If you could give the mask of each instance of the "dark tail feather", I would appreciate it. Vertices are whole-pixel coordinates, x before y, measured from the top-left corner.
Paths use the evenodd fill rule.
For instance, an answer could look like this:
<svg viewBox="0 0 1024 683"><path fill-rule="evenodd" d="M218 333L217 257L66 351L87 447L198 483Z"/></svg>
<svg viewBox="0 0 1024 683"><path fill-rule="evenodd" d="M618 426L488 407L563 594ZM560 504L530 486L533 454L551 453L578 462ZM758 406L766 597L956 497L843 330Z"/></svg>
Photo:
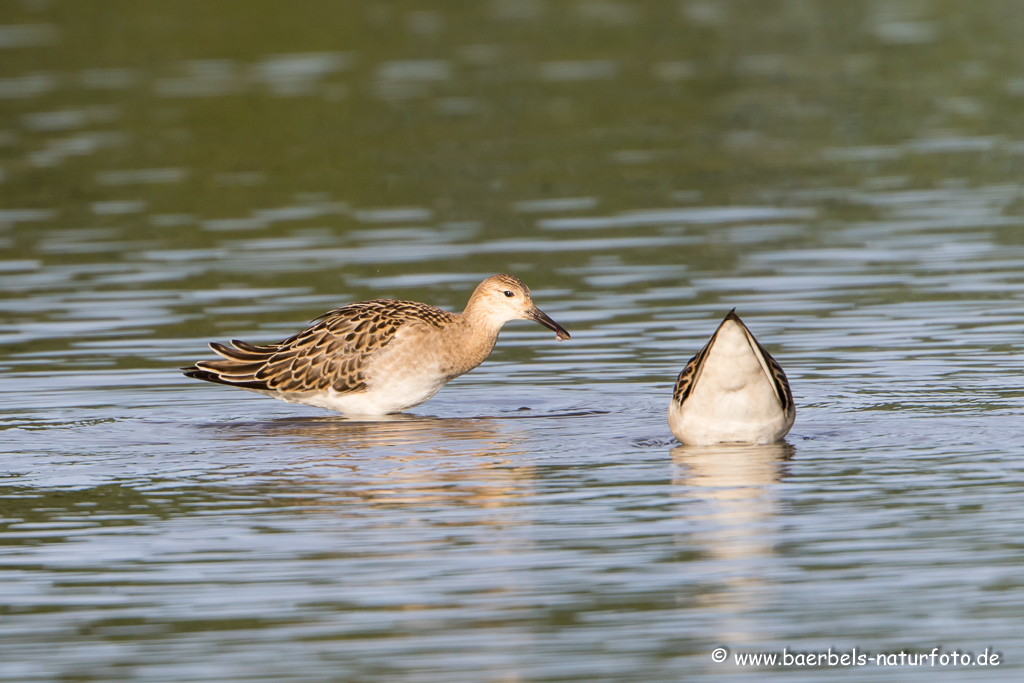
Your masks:
<svg viewBox="0 0 1024 683"><path fill-rule="evenodd" d="M242 376L236 376L236 378L226 377L214 371L201 367L204 361L200 360L200 364L186 368L181 368L181 373L186 377L196 380L201 380L227 386L238 387L241 389L256 389L262 391L271 391L270 387L264 382L253 379L249 379L252 375L248 377Z"/></svg>
<svg viewBox="0 0 1024 683"><path fill-rule="evenodd" d="M264 361L250 362L244 362L232 360L215 360L213 361L200 361L195 365L200 369L217 373L228 377L244 375L254 375L267 365Z"/></svg>
<svg viewBox="0 0 1024 683"><path fill-rule="evenodd" d="M276 348L268 349L259 349L256 347L249 347L256 350L234 348L215 342L210 342L209 346L214 352L230 361L245 362L263 362L270 358L276 350Z"/></svg>
<svg viewBox="0 0 1024 683"><path fill-rule="evenodd" d="M238 349L245 352L265 354L274 352L279 349L278 345L258 346L239 340L231 340L231 344Z"/></svg>
<svg viewBox="0 0 1024 683"><path fill-rule="evenodd" d="M226 378L215 372L196 366L193 366L180 369L186 377L234 387L266 391L271 389L266 383L261 381L236 381Z"/></svg>

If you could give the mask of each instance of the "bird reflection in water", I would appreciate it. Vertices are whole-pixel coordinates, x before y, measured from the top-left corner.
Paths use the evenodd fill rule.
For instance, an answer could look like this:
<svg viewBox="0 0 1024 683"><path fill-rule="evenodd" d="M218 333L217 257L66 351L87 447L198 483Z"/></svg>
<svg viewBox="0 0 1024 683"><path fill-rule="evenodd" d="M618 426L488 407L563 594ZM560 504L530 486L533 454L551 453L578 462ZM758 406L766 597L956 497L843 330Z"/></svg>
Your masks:
<svg viewBox="0 0 1024 683"><path fill-rule="evenodd" d="M527 435L521 421L496 418L438 418L396 413L364 420L338 419L333 417L293 418L218 426L231 440L263 440L266 447L291 451L284 464L280 456L274 459L290 482L323 489L329 499L352 498L375 504L414 505L456 503L487 508L504 506L526 493L535 473L525 446Z"/></svg>
<svg viewBox="0 0 1024 683"><path fill-rule="evenodd" d="M707 559L700 565L711 568L702 572L703 590L696 595L697 604L712 609L722 619L717 633L708 635L732 646L755 643L759 635L744 627L744 612L759 608L774 592L770 578L775 553L773 540L777 514L775 488L785 473L786 464L796 451L792 445L781 442L766 445L724 444L709 446L680 446L672 449L672 480L677 496L695 501L699 506L687 506L687 519L695 523L696 531L684 538L688 549L700 552ZM695 513L695 508L706 510L705 514Z"/></svg>

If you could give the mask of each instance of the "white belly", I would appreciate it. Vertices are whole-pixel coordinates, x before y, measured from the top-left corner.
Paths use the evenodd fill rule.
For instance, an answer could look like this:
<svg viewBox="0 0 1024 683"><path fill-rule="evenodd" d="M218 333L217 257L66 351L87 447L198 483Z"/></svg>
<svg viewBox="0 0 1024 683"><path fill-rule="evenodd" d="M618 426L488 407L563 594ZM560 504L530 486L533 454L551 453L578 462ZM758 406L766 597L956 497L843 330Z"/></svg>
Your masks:
<svg viewBox="0 0 1024 683"><path fill-rule="evenodd" d="M735 410L734 404L718 404L707 408L685 405L681 408L674 403L669 407L668 419L670 428L675 436L685 445L711 445L721 443L731 443L770 444L782 439L789 431L792 424L780 410L778 414L751 418L740 416L740 412Z"/></svg>
<svg viewBox="0 0 1024 683"><path fill-rule="evenodd" d="M339 412L347 416L376 416L400 412L416 406L426 401L439 391L447 382L435 380L426 382L421 378L411 377L403 380L387 382L381 386L361 392L338 393L332 390L327 392L298 397L291 397L278 395L274 396L290 402L300 403Z"/></svg>

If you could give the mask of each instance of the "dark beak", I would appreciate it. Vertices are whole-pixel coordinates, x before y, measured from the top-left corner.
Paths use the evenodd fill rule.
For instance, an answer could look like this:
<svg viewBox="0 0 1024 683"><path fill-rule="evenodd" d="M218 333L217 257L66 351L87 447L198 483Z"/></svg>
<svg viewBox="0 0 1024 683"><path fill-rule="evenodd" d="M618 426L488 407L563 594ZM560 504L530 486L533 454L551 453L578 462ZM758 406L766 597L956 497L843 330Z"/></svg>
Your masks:
<svg viewBox="0 0 1024 683"><path fill-rule="evenodd" d="M534 306L527 314L527 318L540 323L556 332L556 339L560 341L567 340L571 338L569 333L561 326L544 313Z"/></svg>

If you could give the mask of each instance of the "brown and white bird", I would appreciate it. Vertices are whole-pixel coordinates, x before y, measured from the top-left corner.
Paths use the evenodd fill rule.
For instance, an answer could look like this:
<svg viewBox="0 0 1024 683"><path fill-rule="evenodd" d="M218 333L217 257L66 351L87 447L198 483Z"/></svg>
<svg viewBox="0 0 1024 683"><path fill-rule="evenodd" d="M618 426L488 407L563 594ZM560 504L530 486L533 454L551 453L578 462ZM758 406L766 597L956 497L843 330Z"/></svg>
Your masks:
<svg viewBox="0 0 1024 683"><path fill-rule="evenodd" d="M487 278L475 289L461 315L421 303L382 299L344 305L315 319L307 329L276 344L258 346L233 339L231 347L211 341L210 346L223 360L200 361L182 371L189 377L254 391L282 400L324 408L352 416L374 416L404 411L428 400L448 382L480 365L492 351L502 326L511 320L524 319L538 322L555 331L557 340L570 339L569 333L533 304L528 287L518 278L502 274Z"/></svg>
<svg viewBox="0 0 1024 683"><path fill-rule="evenodd" d="M731 442L765 444L780 440L790 431L795 419L795 407L789 383L782 368L758 342L733 309L727 315L705 346L688 363L678 377L668 412L668 420L671 431L684 445L706 445Z"/></svg>

